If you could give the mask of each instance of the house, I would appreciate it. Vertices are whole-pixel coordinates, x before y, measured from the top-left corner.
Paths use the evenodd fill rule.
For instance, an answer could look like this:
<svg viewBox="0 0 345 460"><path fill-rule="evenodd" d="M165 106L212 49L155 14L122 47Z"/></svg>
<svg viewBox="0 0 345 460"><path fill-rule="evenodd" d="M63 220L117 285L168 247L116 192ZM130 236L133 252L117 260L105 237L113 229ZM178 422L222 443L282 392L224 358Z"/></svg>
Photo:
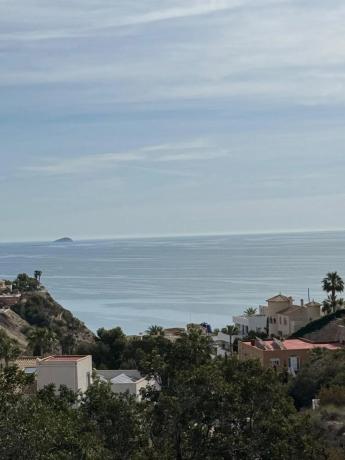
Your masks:
<svg viewBox="0 0 345 460"><path fill-rule="evenodd" d="M37 389L39 390L50 384L54 384L57 390L58 390L61 385L65 385L74 392L80 392L84 393L92 382L92 357L89 355L80 356L76 355L54 355L41 359L37 361Z"/></svg>
<svg viewBox="0 0 345 460"><path fill-rule="evenodd" d="M4 308L5 309L14 305L17 304L21 297L21 294L17 293L6 293L4 292L0 294L0 308Z"/></svg>
<svg viewBox="0 0 345 460"><path fill-rule="evenodd" d="M223 356L223 357L230 354L230 337L229 335L219 331L216 335L211 336L214 344L214 349L216 357L217 356ZM233 343L234 338L238 338L238 336L234 336L232 337L232 341Z"/></svg>
<svg viewBox="0 0 345 460"><path fill-rule="evenodd" d="M239 348L238 355L240 360L258 359L263 367L269 368L270 367L278 369L286 369L292 372L297 372L309 358L310 352L317 348L332 350L336 350L344 347L338 342L331 342L317 343L309 341L305 339L292 339L280 340L276 339L268 340L255 339L255 340L239 342Z"/></svg>
<svg viewBox="0 0 345 460"><path fill-rule="evenodd" d="M175 327L173 328L165 328L163 332L164 337L172 342L174 342L186 333L186 329L185 328Z"/></svg>
<svg viewBox="0 0 345 460"><path fill-rule="evenodd" d="M310 322L315 320L321 317L321 304L313 300L305 305L302 299L300 305L295 305L293 302L293 298L279 294L267 300L266 312L268 320L268 329L269 335L273 335L283 337L289 336Z"/></svg>
<svg viewBox="0 0 345 460"><path fill-rule="evenodd" d="M135 395L140 401L141 397L141 393L140 390L145 388L149 385L156 385L155 381L151 381L142 376L138 370L97 370L96 374L99 378L101 382L109 383L113 392L116 393L125 393L127 392L131 395Z"/></svg>
<svg viewBox="0 0 345 460"><path fill-rule="evenodd" d="M6 291L7 285L6 287L6 283L5 281L0 279L0 293L2 293L5 289Z"/></svg>
<svg viewBox="0 0 345 460"><path fill-rule="evenodd" d="M254 332L259 333L266 332L267 328L267 316L260 306L260 313L251 315L243 315L233 316L233 322L239 331L239 336L242 338L248 335L249 332Z"/></svg>

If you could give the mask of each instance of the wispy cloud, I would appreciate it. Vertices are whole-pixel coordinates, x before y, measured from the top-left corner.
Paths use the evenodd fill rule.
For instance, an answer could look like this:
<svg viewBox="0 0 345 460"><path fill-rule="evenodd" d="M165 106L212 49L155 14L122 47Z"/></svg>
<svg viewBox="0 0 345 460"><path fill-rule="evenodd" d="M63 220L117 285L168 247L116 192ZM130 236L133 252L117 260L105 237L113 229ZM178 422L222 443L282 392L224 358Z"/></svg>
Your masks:
<svg viewBox="0 0 345 460"><path fill-rule="evenodd" d="M64 7L60 5L42 2L38 9L37 1L28 0L24 6L25 14L23 14L23 4L17 0L11 0L11 3L5 1L0 8L17 26L13 29L4 28L0 36L0 40L28 40L34 41L51 40L76 37L85 37L96 33L98 34L105 30L144 25L164 21L174 20L206 15L233 9L247 5L255 4L255 0L191 0L187 2L180 0L169 0L162 4L161 0L150 0L142 4L128 0L111 3L94 2L90 0L75 0ZM21 12L21 21L14 21ZM35 23L36 27L30 27ZM287 0L277 0L282 2Z"/></svg>
<svg viewBox="0 0 345 460"><path fill-rule="evenodd" d="M147 164L158 163L181 162L203 161L226 157L229 153L226 149L211 145L207 142L203 140L194 140L194 141L171 144L167 144L148 146L125 152L105 153L86 155L66 159L46 162L43 158L40 163L24 167L23 171L51 175L59 175L82 174L93 172L108 168L116 165L134 163L134 162ZM160 172L164 173L164 169Z"/></svg>

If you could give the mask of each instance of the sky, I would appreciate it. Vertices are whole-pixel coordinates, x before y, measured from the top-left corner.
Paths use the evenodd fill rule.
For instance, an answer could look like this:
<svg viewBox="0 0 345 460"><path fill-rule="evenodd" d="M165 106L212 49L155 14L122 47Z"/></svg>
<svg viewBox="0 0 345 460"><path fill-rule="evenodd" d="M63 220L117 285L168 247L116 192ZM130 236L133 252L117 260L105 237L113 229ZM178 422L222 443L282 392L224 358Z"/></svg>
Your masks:
<svg viewBox="0 0 345 460"><path fill-rule="evenodd" d="M75 238L99 238L126 235L144 235L264 232L345 228L345 128L345 2L338 0L136 0L0 0L0 241L49 240L64 236Z"/></svg>

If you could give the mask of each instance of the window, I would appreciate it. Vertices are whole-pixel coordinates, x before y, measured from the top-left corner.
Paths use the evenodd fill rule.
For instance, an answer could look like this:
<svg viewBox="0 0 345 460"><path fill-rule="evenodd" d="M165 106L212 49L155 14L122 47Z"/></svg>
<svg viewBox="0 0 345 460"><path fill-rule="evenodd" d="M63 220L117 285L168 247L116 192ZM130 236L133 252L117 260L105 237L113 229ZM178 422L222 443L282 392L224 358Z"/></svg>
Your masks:
<svg viewBox="0 0 345 460"><path fill-rule="evenodd" d="M87 378L87 386L89 387L91 384L91 377L90 372L87 372L86 376Z"/></svg>
<svg viewBox="0 0 345 460"><path fill-rule="evenodd" d="M299 370L300 366L300 358L296 356L290 356L288 359L288 366L289 368L294 370L295 371Z"/></svg>
<svg viewBox="0 0 345 460"><path fill-rule="evenodd" d="M274 367L280 366L280 359L278 358L272 358L271 360L270 358L271 367L276 368Z"/></svg>

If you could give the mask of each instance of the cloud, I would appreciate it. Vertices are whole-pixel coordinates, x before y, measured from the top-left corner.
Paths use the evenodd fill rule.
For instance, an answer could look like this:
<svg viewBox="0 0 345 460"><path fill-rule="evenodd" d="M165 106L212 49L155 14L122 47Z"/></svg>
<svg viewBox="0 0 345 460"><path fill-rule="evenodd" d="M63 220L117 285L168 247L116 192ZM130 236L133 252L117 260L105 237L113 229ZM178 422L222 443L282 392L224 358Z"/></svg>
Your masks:
<svg viewBox="0 0 345 460"><path fill-rule="evenodd" d="M157 163L180 162L203 161L216 159L224 157L228 155L228 150L214 146L203 140L195 140L188 142L184 142L173 144L167 144L148 146L125 152L93 154L49 162L42 159L40 164L31 165L23 168L23 171L48 175L60 175L83 174L106 169L116 165L134 163ZM160 173L164 173L164 168Z"/></svg>
<svg viewBox="0 0 345 460"><path fill-rule="evenodd" d="M0 3L0 13L2 7L4 16L8 15L15 25L14 29L4 30L0 36L0 40L36 41L78 37L85 37L94 33L99 34L104 30L152 24L157 22L174 20L206 15L233 9L253 3L253 0L189 0L187 6L185 1L177 0L168 0L165 8L160 0L149 0L142 6L136 2L128 0L123 2L118 1L112 5L102 2L96 3L90 0L68 2L65 6L61 5L48 4L45 2L27 1L25 15L23 15L23 5L17 0L11 0L11 3L7 2ZM23 19L19 23L17 19L20 12ZM30 27L30 21L37 27Z"/></svg>

